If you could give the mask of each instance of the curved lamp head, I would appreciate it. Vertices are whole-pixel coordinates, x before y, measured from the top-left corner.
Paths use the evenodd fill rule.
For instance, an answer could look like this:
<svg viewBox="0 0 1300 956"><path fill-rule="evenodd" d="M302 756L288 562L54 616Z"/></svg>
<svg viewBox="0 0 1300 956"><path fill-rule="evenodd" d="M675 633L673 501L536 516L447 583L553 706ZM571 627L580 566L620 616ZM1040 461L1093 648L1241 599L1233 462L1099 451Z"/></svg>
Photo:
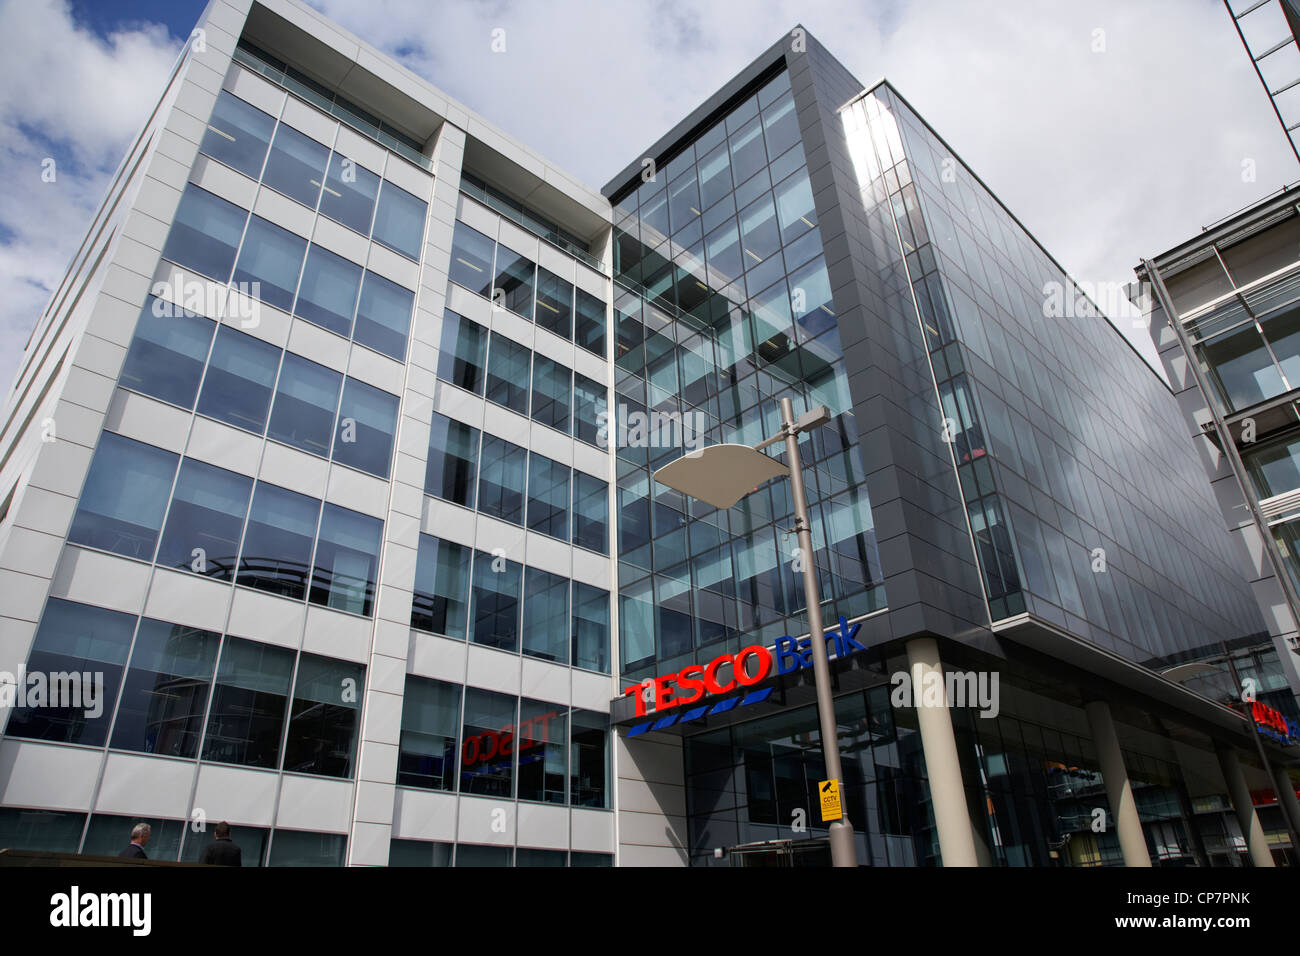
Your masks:
<svg viewBox="0 0 1300 956"><path fill-rule="evenodd" d="M690 452L657 470L652 477L658 482L719 509L728 509L765 482L788 473L787 466L748 445L740 444L717 444Z"/></svg>

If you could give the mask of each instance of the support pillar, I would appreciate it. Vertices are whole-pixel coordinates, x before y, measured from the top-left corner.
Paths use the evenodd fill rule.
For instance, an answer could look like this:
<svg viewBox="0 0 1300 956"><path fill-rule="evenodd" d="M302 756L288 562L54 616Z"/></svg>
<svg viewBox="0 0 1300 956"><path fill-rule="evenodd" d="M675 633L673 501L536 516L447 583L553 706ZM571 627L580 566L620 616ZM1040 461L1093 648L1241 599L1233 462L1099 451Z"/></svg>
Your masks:
<svg viewBox="0 0 1300 956"><path fill-rule="evenodd" d="M1290 829L1292 833L1300 833L1300 800L1296 795L1295 785L1284 766L1274 764L1275 787L1282 812L1288 816L1292 824ZM1292 851L1293 857L1300 866L1300 846L1293 845Z"/></svg>
<svg viewBox="0 0 1300 956"><path fill-rule="evenodd" d="M1274 862L1265 837L1262 825L1255 810L1247 783L1235 749L1221 749L1218 755L1221 768L1230 793L1241 831L1246 840L1250 857L1255 867L1275 867Z"/></svg>
<svg viewBox="0 0 1300 956"><path fill-rule="evenodd" d="M1125 865L1131 867L1150 867L1151 863L1130 782L1123 760L1122 753L1109 706L1105 701L1092 701L1085 706L1087 713Z"/></svg>
<svg viewBox="0 0 1300 956"><path fill-rule="evenodd" d="M947 867L977 867L979 862L961 771L953 726L945 692L942 706L925 706L921 691L928 684L930 674L937 674L941 687L943 679L937 643L933 638L916 638L906 645L914 700L943 865Z"/></svg>

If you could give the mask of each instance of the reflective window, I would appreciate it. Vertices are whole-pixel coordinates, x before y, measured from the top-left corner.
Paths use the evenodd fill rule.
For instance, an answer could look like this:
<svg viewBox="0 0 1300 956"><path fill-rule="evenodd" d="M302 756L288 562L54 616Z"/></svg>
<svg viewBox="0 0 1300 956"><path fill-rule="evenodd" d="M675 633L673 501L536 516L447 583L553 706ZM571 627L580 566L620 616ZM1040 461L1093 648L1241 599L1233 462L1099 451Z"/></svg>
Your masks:
<svg viewBox="0 0 1300 956"><path fill-rule="evenodd" d="M368 169L336 152L330 158L324 193L320 207L321 213L343 224L365 236L369 234L379 182L379 177Z"/></svg>
<svg viewBox="0 0 1300 956"><path fill-rule="evenodd" d="M409 675L405 679L399 747L398 785L452 792L455 788L462 688L456 684ZM396 865L390 854L390 865Z"/></svg>
<svg viewBox="0 0 1300 956"><path fill-rule="evenodd" d="M730 169L730 159L727 147L724 143L718 146L699 161L699 181L701 204L701 209L707 209L731 192L732 184Z"/></svg>
<svg viewBox="0 0 1300 956"><path fill-rule="evenodd" d="M267 433L268 437L323 457L328 456L331 436L343 376L338 372L286 351L278 380Z"/></svg>
<svg viewBox="0 0 1300 956"><path fill-rule="evenodd" d="M539 267L537 282L536 321L538 325L549 330L566 339L571 339L573 331L573 298L574 288L571 283L555 275L544 268Z"/></svg>
<svg viewBox="0 0 1300 956"><path fill-rule="evenodd" d="M361 267L316 245L312 245L308 252L294 311L296 315L345 337L351 337L353 318L363 271Z"/></svg>
<svg viewBox="0 0 1300 956"><path fill-rule="evenodd" d="M381 188L374 221L373 239L412 260L419 261L423 237L427 206L425 202L385 180Z"/></svg>
<svg viewBox="0 0 1300 956"><path fill-rule="evenodd" d="M413 596L411 626L416 629L465 640L469 592L471 549L424 534L420 534Z"/></svg>
<svg viewBox="0 0 1300 956"><path fill-rule="evenodd" d="M1291 438L1267 446L1244 456L1244 462L1252 479L1259 497L1265 499L1300 488L1300 438Z"/></svg>
<svg viewBox="0 0 1300 956"><path fill-rule="evenodd" d="M86 814L6 807L0 809L0 845L6 848L36 850L51 852L76 853L81 841Z"/></svg>
<svg viewBox="0 0 1300 956"><path fill-rule="evenodd" d="M310 602L368 617L372 611L382 528L382 520L325 502L317 542L310 598Z"/></svg>
<svg viewBox="0 0 1300 956"><path fill-rule="evenodd" d="M273 485L259 483L255 489L235 583L302 600L305 596L310 558L321 502L309 497Z"/></svg>
<svg viewBox="0 0 1300 956"><path fill-rule="evenodd" d="M158 565L192 571L219 580L230 581L234 576L239 545L254 479L192 459L185 459L181 465L156 560Z"/></svg>
<svg viewBox="0 0 1300 956"><path fill-rule="evenodd" d="M286 830L277 827L274 834L267 865L273 867L340 867L344 865L347 839L346 835Z"/></svg>
<svg viewBox="0 0 1300 956"><path fill-rule="evenodd" d="M532 402L532 419L567 434L570 429L571 380L572 372L568 367L535 353L533 363Z"/></svg>
<svg viewBox="0 0 1300 956"><path fill-rule="evenodd" d="M525 449L495 436L484 435L480 459L478 495L478 507L480 512L519 525L523 523L523 493L526 469L527 453Z"/></svg>
<svg viewBox="0 0 1300 956"><path fill-rule="evenodd" d="M283 771L346 778L352 776L357 754L356 740L362 703L365 668L358 664L303 653L299 658L283 765Z"/></svg>
<svg viewBox="0 0 1300 956"><path fill-rule="evenodd" d="M258 434L263 433L281 352L275 346L222 325L218 330L197 407L198 413Z"/></svg>
<svg viewBox="0 0 1300 956"><path fill-rule="evenodd" d="M761 125L759 119L755 118L733 133L729 138L731 153L731 163L733 179L738 184L742 184L765 167L767 161L765 156Z"/></svg>
<svg viewBox="0 0 1300 956"><path fill-rule="evenodd" d="M458 220L454 228L449 273L449 279L485 297L491 297L492 283L492 265L495 243L491 238L475 230Z"/></svg>
<svg viewBox="0 0 1300 956"><path fill-rule="evenodd" d="M140 314L119 380L119 385L192 410L216 323L182 309L167 301L149 296Z"/></svg>
<svg viewBox="0 0 1300 956"><path fill-rule="evenodd" d="M176 861L185 827L184 821L137 816L124 816L96 813L91 816L81 855L116 857L129 844L134 826L142 821L151 825L150 837L146 852L150 860L166 861L171 862Z"/></svg>
<svg viewBox="0 0 1300 956"><path fill-rule="evenodd" d="M532 354L528 348L496 332L492 332L488 358L486 385L486 399L504 406L526 416L528 408L529 361Z"/></svg>
<svg viewBox="0 0 1300 956"><path fill-rule="evenodd" d="M388 867L451 867L454 844L449 843L426 841L391 839L390 844ZM452 750L454 756L455 743L453 741Z"/></svg>
<svg viewBox="0 0 1300 956"><path fill-rule="evenodd" d="M276 119L223 90L219 95L200 145L200 151L241 172L255 180L259 178Z"/></svg>
<svg viewBox="0 0 1300 956"><path fill-rule="evenodd" d="M277 767L295 654L286 649L227 636L222 647L203 746L203 760L267 768Z"/></svg>
<svg viewBox="0 0 1300 956"><path fill-rule="evenodd" d="M248 215L246 210L199 188L187 183L161 256L224 283L230 278L236 254Z"/></svg>
<svg viewBox="0 0 1300 956"><path fill-rule="evenodd" d="M546 850L517 847L515 853L515 867L566 867L566 852L557 850ZM523 771L521 763L521 789L523 786Z"/></svg>
<svg viewBox="0 0 1300 956"><path fill-rule="evenodd" d="M510 311L529 319L533 319L533 303L536 267L534 263L524 256L499 243L495 271L495 282L492 294L493 301Z"/></svg>
<svg viewBox="0 0 1300 956"><path fill-rule="evenodd" d="M256 297L287 312L292 307L307 244L306 240L257 216L253 216L246 233L234 274L234 282L258 283L253 290Z"/></svg>
<svg viewBox="0 0 1300 956"><path fill-rule="evenodd" d="M816 215L811 186L805 170L789 178L775 188L774 193L778 223L782 243L788 244L810 229L817 225Z"/></svg>
<svg viewBox="0 0 1300 956"><path fill-rule="evenodd" d="M264 866L267 845L269 841L270 831L264 828L230 825L230 838L240 849L241 867L257 867ZM189 833L182 849L181 858L182 862L201 863L206 848L215 840L215 830L210 826L206 834Z"/></svg>
<svg viewBox="0 0 1300 956"><path fill-rule="evenodd" d="M478 458L479 430L435 412L432 416L424 489L426 493L470 508L474 507L475 464Z"/></svg>
<svg viewBox="0 0 1300 956"><path fill-rule="evenodd" d="M574 516L572 544L603 554L608 554L608 486L606 482L575 469L574 473L573 508Z"/></svg>
<svg viewBox="0 0 1300 956"><path fill-rule="evenodd" d="M321 191L321 185L329 153L328 148L282 122L276 132L262 179L263 183L311 208L315 208Z"/></svg>
<svg viewBox="0 0 1300 956"><path fill-rule="evenodd" d="M461 752L460 793L513 798L513 759L515 740L516 698L502 694L466 687ZM462 858L464 847L458 848L458 863Z"/></svg>
<svg viewBox="0 0 1300 956"><path fill-rule="evenodd" d="M1203 365L1229 411L1240 409L1281 393L1285 388L1282 378L1255 324L1249 323L1201 344L1197 348L1201 355Z"/></svg>
<svg viewBox="0 0 1300 956"><path fill-rule="evenodd" d="M70 679L59 684L59 693L53 694L47 682L43 688L27 681L25 706L14 706L5 729L6 735L98 747L104 745L136 622L135 616L58 599L49 599L24 670L28 673L66 673ZM103 674L102 687L92 678L94 674ZM56 702L64 706L49 706Z"/></svg>
<svg viewBox="0 0 1300 956"><path fill-rule="evenodd" d="M221 634L144 617L140 622L114 725L111 747L167 756L193 758L197 756L205 709L216 663Z"/></svg>
<svg viewBox="0 0 1300 956"><path fill-rule="evenodd" d="M785 96L776 103L764 110L762 117L768 155L774 157L780 156L796 143L801 140L793 96Z"/></svg>
<svg viewBox="0 0 1300 956"><path fill-rule="evenodd" d="M519 647L521 565L498 555L480 551L475 553L470 614L471 629L470 638L472 642L511 651L517 651Z"/></svg>
<svg viewBox="0 0 1300 956"><path fill-rule="evenodd" d="M152 560L179 457L170 452L105 431L95 452L68 535L69 543L80 544L147 561Z"/></svg>
<svg viewBox="0 0 1300 956"><path fill-rule="evenodd" d="M456 848L455 861L455 867L512 867L513 848L508 846L497 846L458 844Z"/></svg>
<svg viewBox="0 0 1300 956"><path fill-rule="evenodd" d="M404 361L414 298L413 292L374 273L366 272L356 316L355 341L400 361Z"/></svg>
<svg viewBox="0 0 1300 956"><path fill-rule="evenodd" d="M608 807L608 715L575 708L571 711L571 734L570 801L574 806Z"/></svg>
<svg viewBox="0 0 1300 956"><path fill-rule="evenodd" d="M337 462L351 466L382 478L388 478L397 417L398 397L349 377L344 386L339 412L334 444L333 458Z"/></svg>
<svg viewBox="0 0 1300 956"><path fill-rule="evenodd" d="M566 803L567 747L567 712L562 705L521 698L517 739L515 745L518 761L518 776L517 793L518 799L562 804ZM558 865L563 865L563 853Z"/></svg>
<svg viewBox="0 0 1300 956"><path fill-rule="evenodd" d="M603 301L578 288L576 293L575 328L574 339L577 345L594 354L603 358L605 353L606 305Z"/></svg>
<svg viewBox="0 0 1300 956"><path fill-rule="evenodd" d="M437 371L439 379L482 396L484 389L488 331L484 327L447 309L444 314Z"/></svg>
<svg viewBox="0 0 1300 956"><path fill-rule="evenodd" d="M574 373L574 436L587 443L603 448L608 447L608 425L603 423L607 408L607 394L605 386L580 374Z"/></svg>
<svg viewBox="0 0 1300 956"><path fill-rule="evenodd" d="M574 580L573 585L572 636L571 659L572 666L604 673L609 673L610 605L608 592Z"/></svg>
<svg viewBox="0 0 1300 956"><path fill-rule="evenodd" d="M528 475L528 498L526 526L531 530L567 541L569 535L568 507L569 503L570 468L534 452L529 456Z"/></svg>
<svg viewBox="0 0 1300 956"><path fill-rule="evenodd" d="M614 856L610 854L589 852L570 851L569 867L614 867Z"/></svg>
<svg viewBox="0 0 1300 956"><path fill-rule="evenodd" d="M529 566L525 569L524 600L524 618L528 624L523 636L523 654L563 664L568 663L569 579Z"/></svg>

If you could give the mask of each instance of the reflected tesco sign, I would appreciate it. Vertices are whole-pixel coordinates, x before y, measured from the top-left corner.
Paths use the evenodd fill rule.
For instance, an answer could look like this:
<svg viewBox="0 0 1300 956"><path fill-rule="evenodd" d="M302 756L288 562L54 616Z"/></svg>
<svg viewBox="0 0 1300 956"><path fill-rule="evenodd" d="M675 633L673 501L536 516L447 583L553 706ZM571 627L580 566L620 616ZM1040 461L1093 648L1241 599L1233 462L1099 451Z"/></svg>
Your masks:
<svg viewBox="0 0 1300 956"><path fill-rule="evenodd" d="M811 638L798 639L787 635L777 639L773 651L757 644L749 646L734 654L723 654L704 664L689 665L677 672L662 675L627 688L623 696L632 696L636 704L636 717L647 715L647 696L653 697L655 713L659 713L700 700L706 694L717 695L761 683L775 670L779 676L812 667ZM838 630L825 633L828 658L837 659L866 648L854 639L860 628L860 624L851 625L841 616ZM731 664L730 677L724 681L719 678L719 671ZM642 692L648 687L654 688L649 696Z"/></svg>
<svg viewBox="0 0 1300 956"><path fill-rule="evenodd" d="M1296 743L1300 743L1300 725L1274 708L1259 701L1252 701L1250 705L1252 717L1256 725L1257 731L1285 745Z"/></svg>

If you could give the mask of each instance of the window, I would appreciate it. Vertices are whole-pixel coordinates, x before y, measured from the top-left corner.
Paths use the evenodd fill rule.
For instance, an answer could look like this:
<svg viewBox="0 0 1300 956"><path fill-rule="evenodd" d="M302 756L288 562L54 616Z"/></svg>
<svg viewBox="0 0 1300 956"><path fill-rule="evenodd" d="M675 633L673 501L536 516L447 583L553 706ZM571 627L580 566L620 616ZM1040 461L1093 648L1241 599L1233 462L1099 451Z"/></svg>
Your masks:
<svg viewBox="0 0 1300 956"><path fill-rule="evenodd" d="M566 803L567 748L567 712L562 705L521 698L517 739L514 748L518 756L518 799L562 804Z"/></svg>
<svg viewBox="0 0 1300 956"><path fill-rule="evenodd" d="M577 345L594 354L603 358L605 354L606 304L599 299L578 288L576 293L575 332L574 339Z"/></svg>
<svg viewBox="0 0 1300 956"><path fill-rule="evenodd" d="M497 846L458 844L456 848L455 861L455 867L488 867L499 868L512 866L513 848L508 846Z"/></svg>
<svg viewBox="0 0 1300 956"><path fill-rule="evenodd" d="M427 208L426 202L385 180L380 191L374 224L373 239L412 260L419 262Z"/></svg>
<svg viewBox="0 0 1300 956"><path fill-rule="evenodd" d="M460 793L511 798L513 794L513 763L516 709L516 698L502 694L466 687L462 739Z"/></svg>
<svg viewBox="0 0 1300 956"><path fill-rule="evenodd" d="M411 624L413 628L465 640L469 589L471 549L421 533L419 541L412 608Z"/></svg>
<svg viewBox="0 0 1300 956"><path fill-rule="evenodd" d="M722 144L699 160L699 183L701 195L701 209L707 209L732 191L729 156L726 145Z"/></svg>
<svg viewBox="0 0 1300 956"><path fill-rule="evenodd" d="M1260 498L1266 499L1300 487L1300 439L1290 438L1266 446L1245 456L1245 464Z"/></svg>
<svg viewBox="0 0 1300 956"><path fill-rule="evenodd" d="M493 300L510 311L531 320L533 316L533 302L536 268L534 263L525 256L515 252L503 244L499 244L495 272L496 276L492 293Z"/></svg>
<svg viewBox="0 0 1300 956"><path fill-rule="evenodd" d="M335 438L333 457L335 461L383 478L388 478L395 430L398 405L398 397L349 377L344 386Z"/></svg>
<svg viewBox="0 0 1300 956"><path fill-rule="evenodd" d="M285 649L227 636L222 647L203 747L203 760L268 768L277 767L295 653Z"/></svg>
<svg viewBox="0 0 1300 956"><path fill-rule="evenodd" d="M5 732L7 736L28 738L98 747L104 745L136 622L135 616L63 600L49 599L26 664L26 673L68 673L71 679L60 687L68 696L58 695L71 706L47 706L53 702L48 696L41 702L32 696L33 689L29 683L26 706L13 708ZM102 689L82 676L103 673Z"/></svg>
<svg viewBox="0 0 1300 956"><path fill-rule="evenodd" d="M572 765L570 769L570 802L576 806L608 808L608 715L575 708L571 711L571 745Z"/></svg>
<svg viewBox="0 0 1300 956"><path fill-rule="evenodd" d="M306 240L257 216L253 216L246 233L234 274L234 281L258 283L261 289L254 288L255 297L287 312L292 307L307 244Z"/></svg>
<svg viewBox="0 0 1300 956"><path fill-rule="evenodd" d="M276 828L267 865L273 867L340 867L344 865L347 839L346 835L285 830Z"/></svg>
<svg viewBox="0 0 1300 956"><path fill-rule="evenodd" d="M574 377L574 434L578 439L601 448L607 448L610 444L608 437L609 423L602 424L607 408L607 395L605 386L575 372Z"/></svg>
<svg viewBox="0 0 1300 956"><path fill-rule="evenodd" d="M52 852L76 853L81 841L86 814L5 807L0 809L0 845L8 848L38 850Z"/></svg>
<svg viewBox="0 0 1300 956"><path fill-rule="evenodd" d="M811 186L805 170L789 178L775 188L775 203L782 243L787 245L817 224L816 215Z"/></svg>
<svg viewBox="0 0 1300 956"><path fill-rule="evenodd" d="M200 151L254 179L259 179L276 119L223 90L219 95L200 145Z"/></svg>
<svg viewBox="0 0 1300 956"><path fill-rule="evenodd" d="M444 314L437 373L439 379L482 396L484 389L488 331L476 323L447 309Z"/></svg>
<svg viewBox="0 0 1300 956"><path fill-rule="evenodd" d="M527 527L531 530L567 541L569 535L568 505L569 501L570 468L534 452L529 456L528 485Z"/></svg>
<svg viewBox="0 0 1300 956"><path fill-rule="evenodd" d="M286 351L278 381L267 434L271 438L316 455L327 457L342 380L340 373Z"/></svg>
<svg viewBox="0 0 1300 956"><path fill-rule="evenodd" d="M391 839L388 866L393 867L451 867L454 844L441 842ZM452 741L452 751L454 756L455 741Z"/></svg>
<svg viewBox="0 0 1300 956"><path fill-rule="evenodd" d="M145 618L140 622L114 725L111 748L193 759L197 756L205 709L213 677L220 637L218 633Z"/></svg>
<svg viewBox="0 0 1300 956"><path fill-rule="evenodd" d="M539 267L537 280L536 321L538 325L566 339L572 339L573 303L574 288L571 283L555 275L544 268Z"/></svg>
<svg viewBox="0 0 1300 956"><path fill-rule="evenodd" d="M192 571L219 580L230 581L234 576L239 545L254 479L191 459L185 459L181 465L157 556L158 565Z"/></svg>
<svg viewBox="0 0 1300 956"><path fill-rule="evenodd" d="M481 512L520 526L523 521L523 499L527 454L525 449L495 436L484 435L480 459L478 498L478 507Z"/></svg>
<svg viewBox="0 0 1300 956"><path fill-rule="evenodd" d="M260 435L264 429L281 352L275 346L222 325L218 330L197 408L198 413Z"/></svg>
<svg viewBox="0 0 1300 956"><path fill-rule="evenodd" d="M355 341L400 361L405 359L406 349L414 298L413 292L374 273L366 272L356 316Z"/></svg>
<svg viewBox="0 0 1300 956"><path fill-rule="evenodd" d="M328 148L282 122L275 134L262 180L264 184L314 209L321 191L321 185L329 152Z"/></svg>
<svg viewBox="0 0 1300 956"><path fill-rule="evenodd" d="M284 771L344 778L352 777L356 758L356 742L364 681L365 668L361 665L304 653L299 657L283 766Z"/></svg>
<svg viewBox="0 0 1300 956"><path fill-rule="evenodd" d="M487 552L475 552L470 614L472 642L511 651L518 651L519 645L521 564Z"/></svg>
<svg viewBox="0 0 1300 956"><path fill-rule="evenodd" d="M568 368L539 354L534 354L532 392L532 419L566 434L570 432L571 372Z"/></svg>
<svg viewBox="0 0 1300 956"><path fill-rule="evenodd" d="M301 600L306 595L306 583L321 501L273 485L259 483L255 490L235 583Z"/></svg>
<svg viewBox="0 0 1300 956"><path fill-rule="evenodd" d="M315 324L345 337L352 335L353 318L363 271L361 267L316 245L312 245L308 251L295 307L295 314Z"/></svg>
<svg viewBox="0 0 1300 956"><path fill-rule="evenodd" d="M731 167L734 180L737 184L742 184L765 166L767 161L765 155L760 120L756 117L731 135L729 139L731 151Z"/></svg>
<svg viewBox="0 0 1300 956"><path fill-rule="evenodd" d="M345 225L364 236L369 234L380 178L374 173L335 151L330 159L320 213Z"/></svg>
<svg viewBox="0 0 1300 956"><path fill-rule="evenodd" d="M123 816L95 813L91 817L81 855L116 857L130 841L133 827L140 822L150 823L151 828L147 853L150 860L176 862L186 823L178 820L167 820L142 816Z"/></svg>
<svg viewBox="0 0 1300 956"><path fill-rule="evenodd" d="M192 410L216 323L210 320L185 311L169 302L149 296L141 313L118 382L122 386Z"/></svg>
<svg viewBox="0 0 1300 956"><path fill-rule="evenodd" d="M572 544L603 554L608 554L608 486L606 482L576 470L574 474L573 509L574 515Z"/></svg>
<svg viewBox="0 0 1300 956"><path fill-rule="evenodd" d="M330 503L324 503L310 594L310 602L368 617L372 611L382 528L383 523L379 519L346 509Z"/></svg>
<svg viewBox="0 0 1300 956"><path fill-rule="evenodd" d="M569 867L614 867L614 856L610 854L591 852L570 851Z"/></svg>
<svg viewBox="0 0 1300 956"><path fill-rule="evenodd" d="M448 792L454 790L459 732L461 695L461 685L409 675L405 679L399 753L397 785Z"/></svg>
<svg viewBox="0 0 1300 956"><path fill-rule="evenodd" d="M449 279L485 297L491 297L492 285L492 265L495 242L487 236L474 230L459 220L455 223L449 270Z"/></svg>
<svg viewBox="0 0 1300 956"><path fill-rule="evenodd" d="M432 416L424 489L426 493L470 508L474 506L475 463L478 459L479 441L479 430L433 411Z"/></svg>
<svg viewBox="0 0 1300 956"><path fill-rule="evenodd" d="M604 673L609 673L609 650L610 616L609 592L574 580L573 585L572 637L571 660L572 666Z"/></svg>
<svg viewBox="0 0 1300 956"><path fill-rule="evenodd" d="M241 867L260 867L265 865L266 848L269 841L269 830L264 828L230 825L230 839L241 849ZM183 862L197 863L201 861L203 853L207 846L214 838L209 830L209 835L190 834L182 849L181 858Z"/></svg>
<svg viewBox="0 0 1300 956"><path fill-rule="evenodd" d="M223 283L230 278L236 254L248 215L247 211L191 184L187 184L162 253L162 257Z"/></svg>
<svg viewBox="0 0 1300 956"><path fill-rule="evenodd" d="M486 399L523 415L527 415L528 405L529 362L531 353L527 347L519 344L494 331L491 335L491 342L489 350L486 383Z"/></svg>
<svg viewBox="0 0 1300 956"><path fill-rule="evenodd" d="M524 618L528 623L523 638L523 651L525 655L564 664L568 664L569 590L569 579L529 566L525 569L524 606Z"/></svg>
<svg viewBox="0 0 1300 956"><path fill-rule="evenodd" d="M108 432L102 432L68 535L69 543L80 544L147 561L152 560L179 457L167 451Z"/></svg>

